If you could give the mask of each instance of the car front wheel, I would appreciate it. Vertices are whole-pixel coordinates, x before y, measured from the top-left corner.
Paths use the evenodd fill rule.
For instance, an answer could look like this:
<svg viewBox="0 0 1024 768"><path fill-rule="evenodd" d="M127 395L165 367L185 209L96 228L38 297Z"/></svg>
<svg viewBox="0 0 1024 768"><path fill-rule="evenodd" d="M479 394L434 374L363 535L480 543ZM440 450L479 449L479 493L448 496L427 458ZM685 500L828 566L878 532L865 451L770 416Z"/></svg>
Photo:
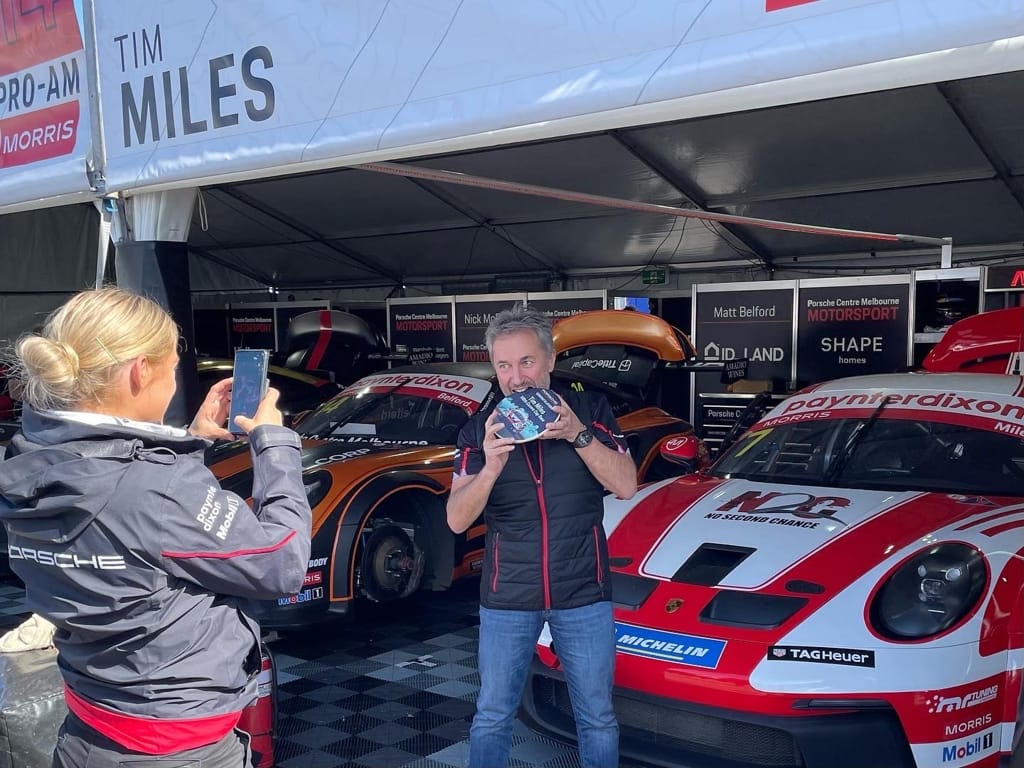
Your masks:
<svg viewBox="0 0 1024 768"><path fill-rule="evenodd" d="M418 590L424 573L425 554L413 541L405 530L395 524L386 524L375 527L366 540L360 562L361 587L366 597L375 602L384 602L406 597Z"/></svg>

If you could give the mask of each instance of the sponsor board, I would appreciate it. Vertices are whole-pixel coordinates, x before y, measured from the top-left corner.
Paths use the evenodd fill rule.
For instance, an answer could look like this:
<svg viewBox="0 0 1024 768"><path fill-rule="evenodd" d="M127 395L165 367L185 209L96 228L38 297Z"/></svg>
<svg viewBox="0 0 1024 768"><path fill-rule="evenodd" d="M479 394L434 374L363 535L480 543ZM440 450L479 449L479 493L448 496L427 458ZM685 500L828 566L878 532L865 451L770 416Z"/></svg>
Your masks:
<svg viewBox="0 0 1024 768"><path fill-rule="evenodd" d="M933 767L938 766L945 768L959 768L963 766L995 765L994 759L1001 747L1000 738L1000 727L998 724L981 732L955 739L922 743L910 743L916 765Z"/></svg>
<svg viewBox="0 0 1024 768"><path fill-rule="evenodd" d="M277 604L281 606L295 605L316 600L322 599L324 595L323 587L316 587L311 589L307 589L297 594L277 599Z"/></svg>
<svg viewBox="0 0 1024 768"><path fill-rule="evenodd" d="M333 454L328 456L319 458L312 462L312 466L320 466L351 459L371 453L371 448L362 448Z"/></svg>
<svg viewBox="0 0 1024 768"><path fill-rule="evenodd" d="M405 439L393 439L381 438L375 435L352 434L354 435L330 435L326 437L318 435L310 435L311 438L326 440L333 443L357 443L361 444L370 443L373 447L384 448L399 446L411 446L428 445L429 441L425 440ZM341 459L353 458L368 453L372 449L367 449L360 451L354 451L346 455L342 455ZM332 458L331 461L337 460Z"/></svg>
<svg viewBox="0 0 1024 768"><path fill-rule="evenodd" d="M997 743L995 739L995 730L993 729L977 736L942 746L941 759L943 764L954 762L959 764L968 759L974 761L991 751Z"/></svg>
<svg viewBox="0 0 1024 768"><path fill-rule="evenodd" d="M615 370L621 372L628 372L632 366L632 360L628 359L583 359L572 362L569 367L571 371L583 368L590 369L604 369Z"/></svg>
<svg viewBox="0 0 1024 768"><path fill-rule="evenodd" d="M766 659L773 661L788 661L832 664L848 666L875 667L875 655L873 650L824 647L798 646L769 646Z"/></svg>
<svg viewBox="0 0 1024 768"><path fill-rule="evenodd" d="M514 304L519 304L526 300L526 293L509 293L507 294L491 294L487 296L456 296L454 313L455 321L455 350L457 362L489 362L489 355L485 339L486 328L497 313L507 309Z"/></svg>
<svg viewBox="0 0 1024 768"><path fill-rule="evenodd" d="M618 652L679 664L702 667L712 669L716 668L726 645L726 641L662 631L630 624L616 622L616 648Z"/></svg>
<svg viewBox="0 0 1024 768"><path fill-rule="evenodd" d="M478 407L491 388L490 383L479 379L455 375L419 374L402 374L384 373L367 376L347 388L342 394L349 396L365 392L378 393L396 388L405 393L422 395L438 399L450 400L453 396L456 404L466 408L465 399L469 400Z"/></svg>
<svg viewBox="0 0 1024 768"><path fill-rule="evenodd" d="M453 335L454 323L452 300L440 302L407 302L393 303L388 301L388 316L389 342L395 350L407 350L410 362L451 362L454 357Z"/></svg>
<svg viewBox="0 0 1024 768"><path fill-rule="evenodd" d="M944 734L945 738L960 737L986 727L992 725L994 717L992 713L986 713L970 720L946 724L944 728Z"/></svg>
<svg viewBox="0 0 1024 768"><path fill-rule="evenodd" d="M793 379L794 347L794 315L795 281L780 281L771 288L734 286L722 291L696 291L693 298L694 312L693 336L702 361L714 366L713 371L695 373L694 383L694 403L700 402L703 396L726 392L731 378L724 374L723 366L730 362L739 366L745 359L747 377L756 380L789 381ZM700 408L693 413L701 423L695 425L699 434L708 425L703 420L708 417Z"/></svg>
<svg viewBox="0 0 1024 768"><path fill-rule="evenodd" d="M875 409L886 400L886 409L918 411L930 414L968 417L974 423L997 432L1024 437L1024 401L1004 395L992 393L962 393L946 391L873 391L865 392L826 394L811 393L790 398L754 428L765 428L795 421L849 417L849 412Z"/></svg>
<svg viewBox="0 0 1024 768"><path fill-rule="evenodd" d="M579 114L579 72L615 73L585 90L587 114L605 114L797 77L1003 39L1019 27L1019 7L1010 1L925 3L920 0L750 0L745 3L634 3L629 14L567 14L557 24L531 24L532 3L488 3L475 15L466 4L383 4L378 15L359 3L225 3L134 0L130 3L96 3L98 92L109 95L102 117L108 145L108 189L125 189L142 180L203 182L221 175L287 167L294 162L351 159L372 149L396 156L451 151L453 142L469 136L515 137L521 126L533 126L538 138L566 134L556 118ZM378 50L394 53L387 66L366 66L365 57ZM21 2L24 15L39 16L49 2ZM970 57L949 79L969 76ZM678 46L680 31L694 25L687 44ZM492 66L478 66L479 51L486 50ZM485 315L489 309L476 302L470 312ZM418 45L408 45L409 29L415 29ZM655 52L672 50L670 62ZM493 276L474 285L494 286Z"/></svg>
<svg viewBox="0 0 1024 768"><path fill-rule="evenodd" d="M971 691L961 696L941 694L935 694L926 701L928 713L939 713L960 711L996 699L999 693L999 685L995 684Z"/></svg>
<svg viewBox="0 0 1024 768"><path fill-rule="evenodd" d="M0 168L17 166L68 154L74 150L79 122L79 102L73 101L5 120L0 120Z"/></svg>
<svg viewBox="0 0 1024 768"><path fill-rule="evenodd" d="M835 517L839 510L850 506L850 499L839 496L818 496L801 491L785 492L747 490L722 503L713 511L704 514L704 519L764 523L797 528L817 528L820 519L833 520L843 525L847 523Z"/></svg>
<svg viewBox="0 0 1024 768"><path fill-rule="evenodd" d="M82 118L81 97L85 81L84 73L85 65L83 46L73 3L48 2L0 4L0 30L4 34L0 50L0 170L66 156L73 153L78 142L79 125Z"/></svg>
<svg viewBox="0 0 1024 768"><path fill-rule="evenodd" d="M703 357L706 362L737 362L745 360L752 362L780 362L785 359L786 351L783 346L773 346L735 347L720 345L714 342L710 342L703 347Z"/></svg>
<svg viewBox="0 0 1024 768"><path fill-rule="evenodd" d="M398 313L395 317L394 326L396 330L405 331L411 330L420 331L448 331L450 327L450 315L433 313L423 314L408 313L404 314Z"/></svg>
<svg viewBox="0 0 1024 768"><path fill-rule="evenodd" d="M269 309L261 310L250 307L237 307L229 312L229 331L230 343L233 348L276 349L277 324L275 311Z"/></svg>
<svg viewBox="0 0 1024 768"><path fill-rule="evenodd" d="M908 363L909 310L910 281L904 278L902 282L867 285L859 279L853 284L831 282L827 285L800 283L798 298L797 337L797 382L804 383L818 382L853 375L890 372Z"/></svg>

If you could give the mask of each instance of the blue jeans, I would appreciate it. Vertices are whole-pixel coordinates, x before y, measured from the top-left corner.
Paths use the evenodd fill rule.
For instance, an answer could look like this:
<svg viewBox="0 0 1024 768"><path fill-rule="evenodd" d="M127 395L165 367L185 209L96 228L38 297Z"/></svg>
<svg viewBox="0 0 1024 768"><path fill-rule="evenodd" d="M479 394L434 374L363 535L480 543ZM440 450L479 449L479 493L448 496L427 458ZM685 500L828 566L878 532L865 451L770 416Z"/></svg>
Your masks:
<svg viewBox="0 0 1024 768"><path fill-rule="evenodd" d="M513 724L523 695L527 674L543 624L547 620L565 675L576 722L581 766L585 768L615 768L618 764L618 726L612 704L615 637L612 604L606 601L578 608L540 611L494 610L480 607L479 671L481 683L476 712L470 731L470 768L504 768L508 762Z"/></svg>

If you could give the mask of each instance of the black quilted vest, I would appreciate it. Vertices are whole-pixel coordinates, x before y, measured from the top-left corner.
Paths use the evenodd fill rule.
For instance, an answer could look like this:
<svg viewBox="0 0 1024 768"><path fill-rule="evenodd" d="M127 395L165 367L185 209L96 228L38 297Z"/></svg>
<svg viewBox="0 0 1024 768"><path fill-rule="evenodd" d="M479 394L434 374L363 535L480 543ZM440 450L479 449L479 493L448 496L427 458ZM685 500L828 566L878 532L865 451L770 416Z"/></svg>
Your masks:
<svg viewBox="0 0 1024 768"><path fill-rule="evenodd" d="M487 527L486 553L480 590L480 604L492 609L536 610L575 608L610 599L607 546L602 524L604 487L595 479L570 443L564 440L539 440L516 446L493 489L484 512ZM592 424L591 393L561 392L584 424ZM477 415L477 434L481 441L486 414Z"/></svg>

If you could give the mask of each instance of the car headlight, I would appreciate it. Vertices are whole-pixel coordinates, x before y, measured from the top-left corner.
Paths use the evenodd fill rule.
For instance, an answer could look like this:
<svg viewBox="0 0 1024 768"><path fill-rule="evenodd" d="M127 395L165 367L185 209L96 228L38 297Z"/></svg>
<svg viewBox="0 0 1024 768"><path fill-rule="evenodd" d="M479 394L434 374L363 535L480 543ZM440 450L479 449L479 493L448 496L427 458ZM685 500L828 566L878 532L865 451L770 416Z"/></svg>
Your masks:
<svg viewBox="0 0 1024 768"><path fill-rule="evenodd" d="M870 608L870 619L876 631L886 637L899 640L918 639L940 634L954 626L976 606L984 591L988 576L985 561L977 550L964 544L944 543L923 550L904 563L891 574L876 593Z"/></svg>

